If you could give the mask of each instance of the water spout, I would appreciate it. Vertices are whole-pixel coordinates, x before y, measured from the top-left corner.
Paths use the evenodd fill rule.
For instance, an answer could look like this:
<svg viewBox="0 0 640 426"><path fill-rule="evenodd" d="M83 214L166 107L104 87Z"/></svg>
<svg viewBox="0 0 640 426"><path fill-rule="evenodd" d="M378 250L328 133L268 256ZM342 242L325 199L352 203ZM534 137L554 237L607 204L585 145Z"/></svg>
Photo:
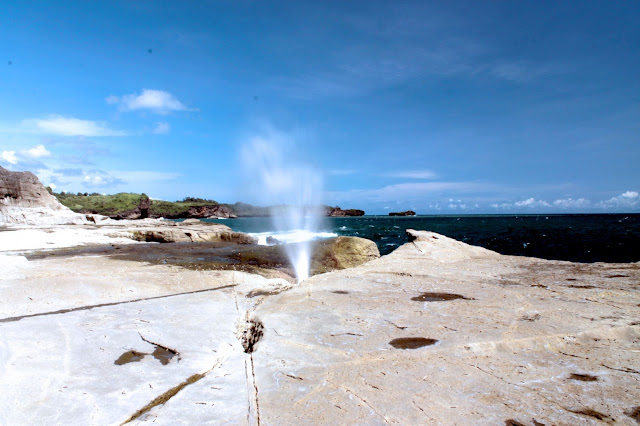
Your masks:
<svg viewBox="0 0 640 426"><path fill-rule="evenodd" d="M281 135L272 133L267 137L253 138L243 149L243 162L250 168L251 174L258 177L254 190L259 191L261 202L271 205L273 224L277 232L311 236L317 234L322 216L320 198L322 190L322 178L320 173L311 167L296 160L292 142ZM311 240L307 237L295 243L284 244L284 248L295 273L298 284L309 277L311 258Z"/></svg>

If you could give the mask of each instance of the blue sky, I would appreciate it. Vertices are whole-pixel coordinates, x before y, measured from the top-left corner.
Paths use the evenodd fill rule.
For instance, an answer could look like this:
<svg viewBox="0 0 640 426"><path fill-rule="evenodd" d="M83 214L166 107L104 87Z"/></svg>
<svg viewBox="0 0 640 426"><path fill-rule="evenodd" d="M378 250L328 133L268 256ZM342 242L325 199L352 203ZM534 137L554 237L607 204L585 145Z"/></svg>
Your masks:
<svg viewBox="0 0 640 426"><path fill-rule="evenodd" d="M631 1L408 2L160 1L6 1L0 16L0 165L13 170L31 170L58 191L114 193L144 192L155 198L175 200L191 195L226 202L266 202L259 177L246 157L246 147L257 139L280 149L281 165L313 171L322 178L321 200L327 204L363 209L372 214L411 209L421 213L639 212L640 204L640 3Z"/></svg>

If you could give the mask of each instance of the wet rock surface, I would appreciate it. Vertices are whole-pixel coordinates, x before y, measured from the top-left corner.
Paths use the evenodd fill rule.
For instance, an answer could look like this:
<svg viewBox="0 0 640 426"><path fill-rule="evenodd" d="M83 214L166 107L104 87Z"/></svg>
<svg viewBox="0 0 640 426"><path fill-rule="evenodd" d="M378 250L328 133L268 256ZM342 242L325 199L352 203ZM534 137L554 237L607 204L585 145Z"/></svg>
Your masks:
<svg viewBox="0 0 640 426"><path fill-rule="evenodd" d="M5 392L0 400L0 424L73 423L114 424L148 422L163 424L216 422L238 424L598 424L604 423L636 424L640 394L640 264L576 264L500 255L428 232L414 231L414 240L390 254L355 267L312 276L299 285L237 271L190 269L170 263L129 260L126 256L95 252L76 255L5 256L3 268L14 272L0 277L0 369ZM177 352L165 365L152 355L158 347Z"/></svg>
<svg viewBox="0 0 640 426"><path fill-rule="evenodd" d="M261 246L250 244L238 244L233 241L227 241L224 237L227 233L223 231L220 240L213 242L183 242L168 244L130 244L85 246L34 252L26 256L28 260L49 259L57 257L92 256L100 255L118 259L178 266L194 270L227 270L240 271L258 274L270 278L283 278L294 282L295 274L286 253L286 247L282 245L272 246ZM351 237L339 237L318 241L312 244L311 275L353 267L379 257L375 243L361 238ZM234 233L243 236L247 234Z"/></svg>

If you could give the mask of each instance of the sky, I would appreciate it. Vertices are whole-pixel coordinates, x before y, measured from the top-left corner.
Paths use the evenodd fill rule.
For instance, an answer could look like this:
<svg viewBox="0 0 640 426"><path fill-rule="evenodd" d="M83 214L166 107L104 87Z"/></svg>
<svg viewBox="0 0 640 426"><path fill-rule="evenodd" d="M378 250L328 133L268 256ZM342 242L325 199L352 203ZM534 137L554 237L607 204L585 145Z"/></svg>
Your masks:
<svg viewBox="0 0 640 426"><path fill-rule="evenodd" d="M266 204L270 201L263 174L254 171L257 163L268 168L271 163L251 158L255 146L269 146L276 154L278 166L307 172L277 175L312 183L315 199L327 205L364 209L369 215L412 209L420 214L640 212L640 2L630 1L346 1L60 1L3 2L0 22L0 166L17 171L29 170L57 191L98 193L143 192L154 198L174 201L190 196L230 203L238 201Z"/></svg>

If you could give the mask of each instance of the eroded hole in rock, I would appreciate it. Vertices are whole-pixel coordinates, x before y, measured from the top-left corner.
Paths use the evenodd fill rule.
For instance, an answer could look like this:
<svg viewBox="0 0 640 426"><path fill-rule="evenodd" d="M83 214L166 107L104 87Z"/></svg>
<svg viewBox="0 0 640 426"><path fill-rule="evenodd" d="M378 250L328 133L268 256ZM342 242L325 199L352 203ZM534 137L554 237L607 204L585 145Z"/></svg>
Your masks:
<svg viewBox="0 0 640 426"><path fill-rule="evenodd" d="M505 426L525 426L527 425L523 423L513 419L508 419L506 420L505 421Z"/></svg>
<svg viewBox="0 0 640 426"><path fill-rule="evenodd" d="M420 337L407 337L405 338L398 338L394 339L389 342L390 345L397 349L416 349L421 347L433 345L439 341L436 339Z"/></svg>
<svg viewBox="0 0 640 426"><path fill-rule="evenodd" d="M124 353L116 360L114 362L115 365L122 365L134 362L138 362L144 358L147 354L131 350Z"/></svg>
<svg viewBox="0 0 640 426"><path fill-rule="evenodd" d="M568 287L572 288L585 289L589 289L596 288L595 286L587 285L569 285Z"/></svg>
<svg viewBox="0 0 640 426"><path fill-rule="evenodd" d="M575 281L578 279L574 278L567 278L566 281Z"/></svg>
<svg viewBox="0 0 640 426"><path fill-rule="evenodd" d="M153 351L151 355L163 365L167 365L171 360L171 359L177 355L177 352L167 348L156 346L155 350Z"/></svg>
<svg viewBox="0 0 640 426"><path fill-rule="evenodd" d="M335 290L337 291L332 291L332 293L339 294L349 294L349 292L347 291L339 290Z"/></svg>
<svg viewBox="0 0 640 426"><path fill-rule="evenodd" d="M260 340L263 336L264 332L264 327L261 321L255 318L245 321L244 327L242 331L240 339L245 353L252 353L256 350L255 346Z"/></svg>
<svg viewBox="0 0 640 426"><path fill-rule="evenodd" d="M629 277L628 275L618 274L613 274L615 275L610 275L606 277L608 278L624 278Z"/></svg>
<svg viewBox="0 0 640 426"><path fill-rule="evenodd" d="M458 294L447 293L431 292L427 292L418 296L412 297L411 300L416 301L424 301L428 302L443 301L448 301L458 299L473 300Z"/></svg>

